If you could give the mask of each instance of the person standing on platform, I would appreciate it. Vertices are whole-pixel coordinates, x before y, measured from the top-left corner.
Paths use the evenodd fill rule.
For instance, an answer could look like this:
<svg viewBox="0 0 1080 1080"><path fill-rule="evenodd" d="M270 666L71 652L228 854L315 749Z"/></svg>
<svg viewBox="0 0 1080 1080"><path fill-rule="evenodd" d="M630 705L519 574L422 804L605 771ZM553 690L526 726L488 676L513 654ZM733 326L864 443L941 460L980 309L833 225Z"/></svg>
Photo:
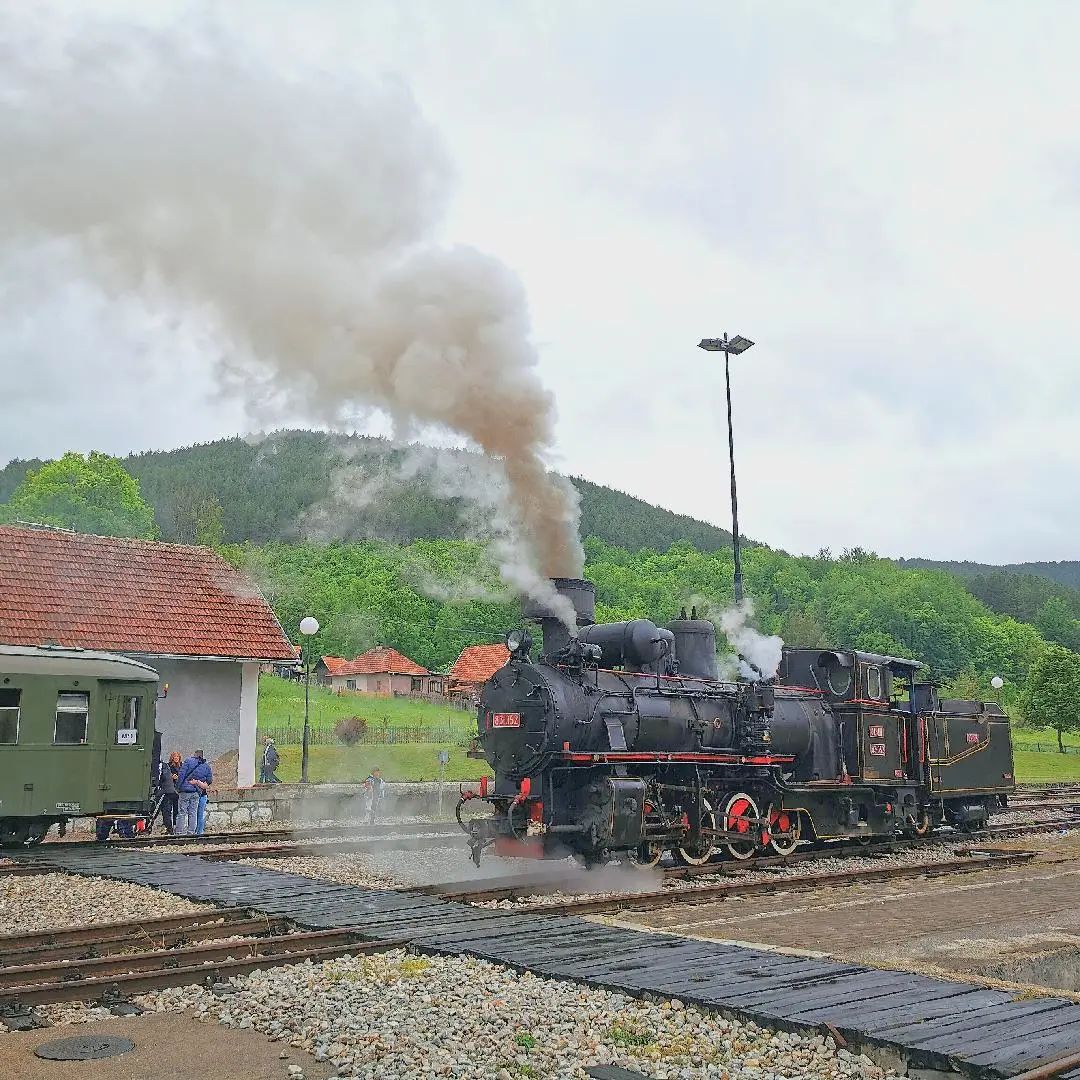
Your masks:
<svg viewBox="0 0 1080 1080"><path fill-rule="evenodd" d="M177 804L178 798L176 782L181 762L181 758L179 752L173 751L167 761L160 762L156 788L161 800L162 821L165 832L171 834L175 831L177 814Z"/></svg>
<svg viewBox="0 0 1080 1080"><path fill-rule="evenodd" d="M183 761L178 772L179 818L176 831L182 835L199 835L199 809L200 795L204 795L212 780L212 772L204 757L201 749L196 749L193 755Z"/></svg>
<svg viewBox="0 0 1080 1080"><path fill-rule="evenodd" d="M264 739L264 751L260 773L260 783L281 783L276 774L280 759L272 738L268 734Z"/></svg>
<svg viewBox="0 0 1080 1080"><path fill-rule="evenodd" d="M377 812L381 805L384 793L384 782L381 776L381 769L375 766L362 784L369 795L370 802L369 819L371 823L375 823Z"/></svg>

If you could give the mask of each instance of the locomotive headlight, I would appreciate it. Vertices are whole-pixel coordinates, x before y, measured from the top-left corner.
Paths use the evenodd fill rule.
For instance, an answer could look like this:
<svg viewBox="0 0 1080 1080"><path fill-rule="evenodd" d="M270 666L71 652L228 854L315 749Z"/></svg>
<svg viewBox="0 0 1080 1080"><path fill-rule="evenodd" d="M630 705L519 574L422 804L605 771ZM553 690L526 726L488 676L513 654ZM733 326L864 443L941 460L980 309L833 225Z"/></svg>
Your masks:
<svg viewBox="0 0 1080 1080"><path fill-rule="evenodd" d="M516 629L509 632L506 636L505 643L507 648L511 654L527 654L532 645L532 639L527 629Z"/></svg>

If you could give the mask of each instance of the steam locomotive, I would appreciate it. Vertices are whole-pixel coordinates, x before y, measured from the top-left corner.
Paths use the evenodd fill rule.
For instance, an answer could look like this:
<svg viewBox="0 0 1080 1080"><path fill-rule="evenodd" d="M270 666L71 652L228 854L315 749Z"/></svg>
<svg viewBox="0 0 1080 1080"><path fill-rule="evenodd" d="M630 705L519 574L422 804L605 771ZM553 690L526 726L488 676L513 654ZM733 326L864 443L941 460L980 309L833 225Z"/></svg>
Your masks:
<svg viewBox="0 0 1080 1080"><path fill-rule="evenodd" d="M639 865L652 866L669 850L681 864L700 865L720 853L742 860L766 851L788 855L803 841L907 834L923 838L943 823L961 829L979 828L1015 787L1009 720L996 703L939 699L935 685L917 679L920 665L912 660L848 650L785 647L776 677L719 680L714 626L709 620L683 617L663 628L648 619L596 625L594 586L583 579L555 578L559 603L528 603L524 614L542 628L541 653L534 662L531 632L517 629L506 636L510 659L481 689L477 739L470 753L491 763L496 777L464 792L457 811L476 863L488 846L502 856L564 857L570 852L592 866L620 853ZM462 817L462 807L477 798L491 806L491 815ZM554 611L568 600L575 614L575 634Z"/></svg>

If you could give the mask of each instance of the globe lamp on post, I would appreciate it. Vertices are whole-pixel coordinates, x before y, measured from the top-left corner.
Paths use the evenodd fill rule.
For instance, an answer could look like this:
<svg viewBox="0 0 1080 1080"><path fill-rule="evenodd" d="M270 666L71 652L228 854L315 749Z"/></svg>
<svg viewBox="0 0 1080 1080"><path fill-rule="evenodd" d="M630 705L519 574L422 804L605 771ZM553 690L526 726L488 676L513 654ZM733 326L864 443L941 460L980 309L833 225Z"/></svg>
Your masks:
<svg viewBox="0 0 1080 1080"><path fill-rule="evenodd" d="M305 642L302 648L304 656L305 678L305 704L302 755L301 778L301 784L308 784L310 731L310 679L312 666L311 657L310 642ZM320 627L318 620L311 616L307 616L300 621L299 626L300 633L309 639L319 631Z"/></svg>

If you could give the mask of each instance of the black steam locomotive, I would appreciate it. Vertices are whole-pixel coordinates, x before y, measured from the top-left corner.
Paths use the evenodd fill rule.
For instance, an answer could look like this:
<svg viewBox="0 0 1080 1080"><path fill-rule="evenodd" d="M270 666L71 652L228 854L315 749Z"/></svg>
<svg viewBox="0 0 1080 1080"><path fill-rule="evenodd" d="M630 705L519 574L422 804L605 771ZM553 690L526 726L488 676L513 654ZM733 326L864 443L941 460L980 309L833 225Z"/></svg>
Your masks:
<svg viewBox="0 0 1080 1080"><path fill-rule="evenodd" d="M654 865L668 849L680 863L699 865L721 852L741 860L767 850L788 855L801 841L897 834L927 836L941 823L964 829L979 828L1015 787L1009 721L997 704L939 699L932 684L917 681L918 662L847 650L785 648L776 678L718 680L715 629L710 621L684 617L662 628L648 620L596 625L593 584L579 579L553 579L554 586L576 611L576 636L543 604L529 603L525 616L541 623L542 654L533 662L528 630L509 633L510 660L482 688L478 709L478 740L471 753L493 765L495 780L463 794L462 805L478 797L492 806L493 814L464 821L474 862L490 844L498 855L549 857L573 853L592 865L620 851L641 865Z"/></svg>

